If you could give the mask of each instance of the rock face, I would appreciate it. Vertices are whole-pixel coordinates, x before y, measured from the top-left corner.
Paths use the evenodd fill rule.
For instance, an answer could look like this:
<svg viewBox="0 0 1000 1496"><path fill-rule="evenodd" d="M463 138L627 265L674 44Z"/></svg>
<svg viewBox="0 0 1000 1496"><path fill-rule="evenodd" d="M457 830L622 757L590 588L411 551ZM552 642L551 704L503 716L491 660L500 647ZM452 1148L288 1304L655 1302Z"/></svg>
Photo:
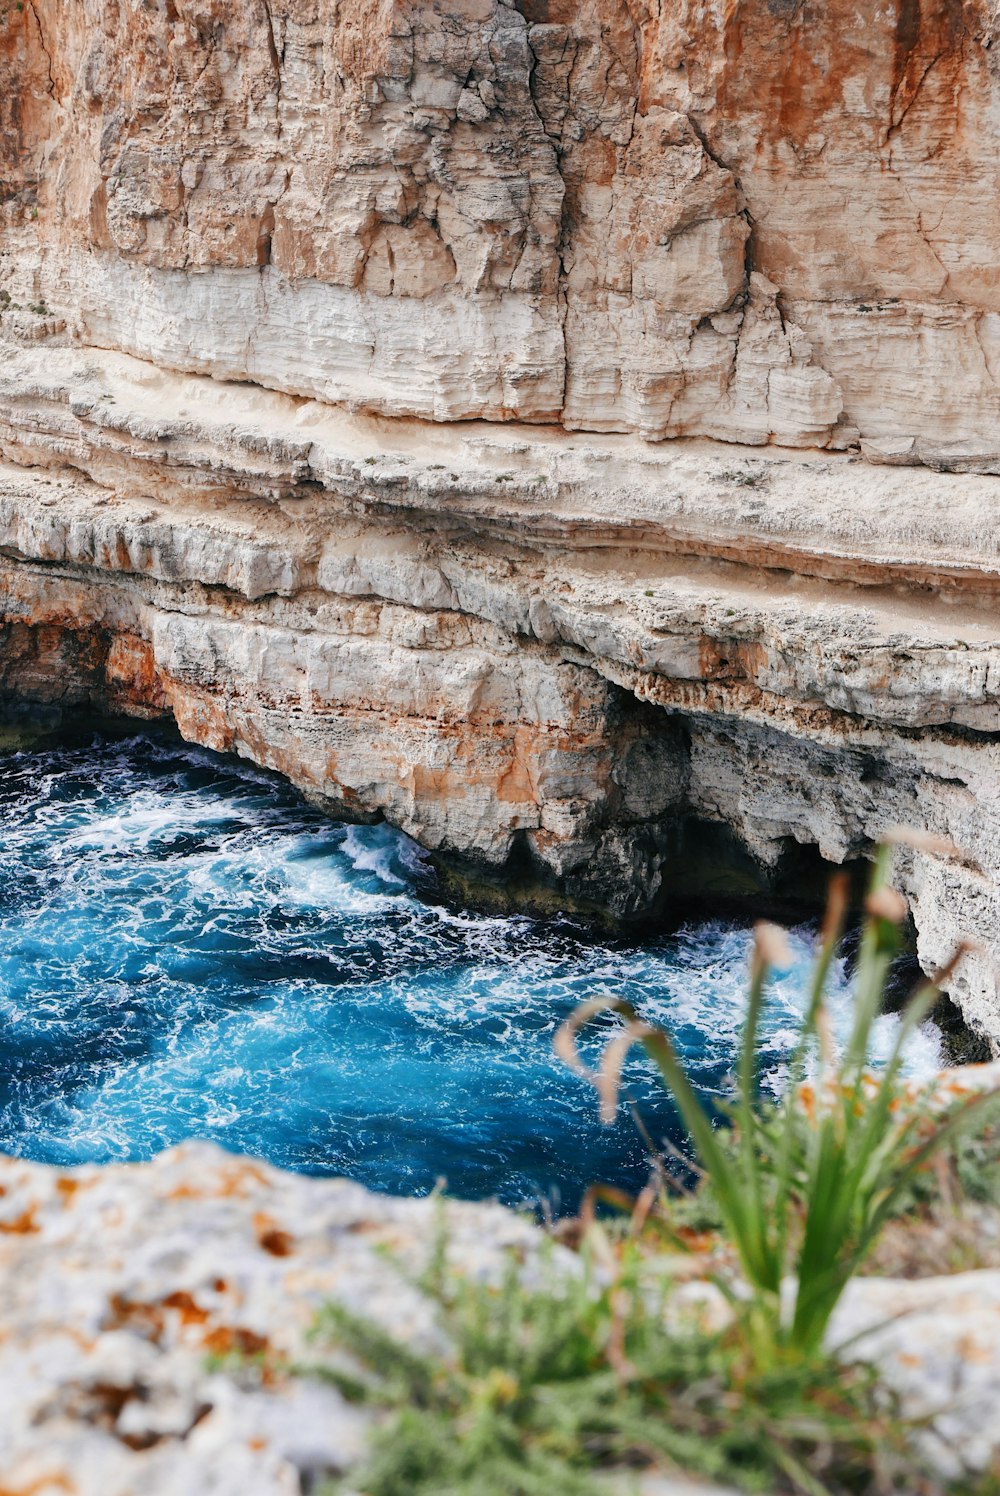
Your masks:
<svg viewBox="0 0 1000 1496"><path fill-rule="evenodd" d="M354 415L251 388L164 373L120 354L8 345L0 392L0 588L0 687L9 697L147 716L172 715L187 738L279 770L316 800L351 818L387 817L429 847L488 877L546 882L559 898L628 917L655 909L665 893L684 886L710 823L733 831L765 877L801 845L836 863L863 855L889 825L914 825L954 844L898 855L897 878L911 899L924 968L943 964L960 938L980 940L951 983L969 1021L999 1040L1000 840L996 594L1000 561L993 479L871 467L838 454L772 457L681 442L654 449L632 438L573 438L524 427L440 427Z"/></svg>
<svg viewBox="0 0 1000 1496"><path fill-rule="evenodd" d="M349 1182L296 1177L204 1144L187 1144L143 1165L62 1170L0 1158L0 1378L5 1406L0 1428L0 1464L6 1492L44 1496L202 1496L294 1496L350 1471L363 1457L374 1412L344 1400L331 1385L289 1376L288 1367L318 1358L306 1335L322 1303L338 1301L424 1351L446 1351L430 1305L412 1285L435 1243L439 1222L434 1202L376 1196ZM1000 1273L983 1271L910 1282L859 1279L850 1286L832 1327L834 1340L852 1339L851 1354L874 1361L901 1398L903 1413L926 1421L926 1455L949 1476L984 1469L1000 1452L997 1400L1000 1395ZM502 1207L448 1202L445 1215L450 1263L465 1276L496 1282L513 1248L528 1274L536 1273L541 1232ZM709 1488L655 1477L608 1486L610 1496L716 1496ZM553 1265L567 1272L578 1270L578 1260L557 1247Z"/></svg>
<svg viewBox="0 0 1000 1496"><path fill-rule="evenodd" d="M630 917L652 911L705 854L707 824L734 834L765 881L794 874L801 846L837 863L864 855L889 824L910 823L955 845L899 856L925 969L944 961L959 937L980 940L951 983L968 1019L1000 1044L1000 807L997 625L1000 315L992 193L1000 159L992 13L982 0L901 0L859 11L755 0L715 8L625 0L246 0L32 0L0 8L0 682L4 697L175 719L186 737L269 764L339 814L390 820L478 877L548 884L556 898Z"/></svg>
<svg viewBox="0 0 1000 1496"><path fill-rule="evenodd" d="M895 0L876 8L744 0L718 7L615 0L255 0L235 8L222 0L35 0L0 15L0 284L20 304L52 307L83 342L123 349L157 362L395 415L563 422L568 428L832 447L867 438L874 457L1000 466L1000 291L996 215L1000 146L994 11L984 0Z"/></svg>
<svg viewBox="0 0 1000 1496"><path fill-rule="evenodd" d="M436 1235L434 1202L378 1197L347 1181L313 1181L228 1155L210 1145L189 1144L143 1166L60 1172L6 1158L1 1163L0 1257L4 1266L0 1313L5 1332L0 1367L6 1410L0 1432L0 1468L6 1491L83 1496L198 1496L209 1491L224 1496L293 1496L345 1471L362 1456L373 1413L346 1402L331 1386L287 1376L288 1363L316 1360L306 1335L322 1302L337 1299L430 1350L438 1348L429 1304L405 1281L404 1272L420 1272ZM524 1221L499 1207L455 1205L448 1211L455 1252L471 1274L497 1273L506 1247L533 1251L537 1236ZM264 1356L273 1369L262 1378L211 1363L213 1358ZM380 1254L388 1250L400 1261L396 1272Z"/></svg>

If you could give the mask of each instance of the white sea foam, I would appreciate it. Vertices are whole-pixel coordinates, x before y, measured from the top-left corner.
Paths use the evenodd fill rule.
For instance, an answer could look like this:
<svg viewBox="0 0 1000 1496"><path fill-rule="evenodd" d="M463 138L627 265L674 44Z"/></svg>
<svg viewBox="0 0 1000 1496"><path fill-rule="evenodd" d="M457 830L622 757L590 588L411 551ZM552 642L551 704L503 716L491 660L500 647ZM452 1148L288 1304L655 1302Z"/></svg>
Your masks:
<svg viewBox="0 0 1000 1496"><path fill-rule="evenodd" d="M398 858L400 839L386 828L363 828L352 825L345 829L342 847L354 870L358 872L372 872L384 883L400 888L406 886L406 880L394 870L393 864Z"/></svg>
<svg viewBox="0 0 1000 1496"><path fill-rule="evenodd" d="M201 1134L297 1168L344 1171L384 1188L425 1190L444 1171L458 1192L517 1198L558 1189L566 1200L595 1177L641 1178L646 1162L627 1118L609 1133L598 1125L592 1095L552 1054L552 1030L576 1003L601 991L630 998L645 1016L670 1027L697 1083L707 1093L724 1090L743 1018L750 937L746 929L708 923L644 945L605 942L568 923L554 925L429 905L416 896L428 873L425 855L390 827L333 826L269 776L229 765L209 754L136 742L14 760L0 791L6 835L0 850L0 1005L8 1041L0 1066L0 1146L46 1158L140 1157L184 1136ZM793 966L773 982L763 1028L761 1062L776 1087L802 1008L812 936L792 931ZM655 1078L636 1055L627 1083L655 1130L677 1128ZM939 1064L939 1038L931 1027L912 1038L907 1064L922 1075ZM841 1036L850 1020L849 982L842 964L831 975L831 1008ZM878 1022L877 1047L884 1058L899 1028L889 1014Z"/></svg>

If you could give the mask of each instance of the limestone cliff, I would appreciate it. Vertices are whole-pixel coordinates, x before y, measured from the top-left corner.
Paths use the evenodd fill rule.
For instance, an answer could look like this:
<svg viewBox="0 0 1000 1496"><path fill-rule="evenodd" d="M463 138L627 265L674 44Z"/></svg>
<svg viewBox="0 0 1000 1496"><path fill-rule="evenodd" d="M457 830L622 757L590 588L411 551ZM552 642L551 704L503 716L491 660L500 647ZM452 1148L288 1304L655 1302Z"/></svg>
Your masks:
<svg viewBox="0 0 1000 1496"><path fill-rule="evenodd" d="M1000 171L1000 80L993 58L993 8L983 0L899 0L856 7L783 0L435 0L178 0L6 0L0 13L0 282L16 301L53 308L81 341L123 349L156 362L392 414L562 422L568 428L827 446L871 438L874 454L996 466L1000 409L1000 234L994 209Z"/></svg>
<svg viewBox="0 0 1000 1496"><path fill-rule="evenodd" d="M1000 159L1000 78L994 78L991 14L980 0L898 0L859 9L757 0L713 6L635 0L245 0L0 0L0 691L6 696L175 718L186 737L270 764L338 813L390 819L439 852L493 876L528 873L574 901L638 915L684 875L685 826L727 826L764 870L806 845L834 862L861 856L898 821L948 839L898 860L928 970L963 936L984 944L953 980L967 1017L1000 1043L1000 667L998 663L1000 322L995 185Z"/></svg>
<svg viewBox="0 0 1000 1496"><path fill-rule="evenodd" d="M986 943L957 973L954 989L972 1022L1000 1038L995 960L1000 950L1000 796L996 598L1000 561L994 479L865 466L840 454L771 454L685 442L650 448L633 438L582 439L526 427L389 422L255 389L164 373L121 354L10 347L0 389L0 497L0 691L36 700L174 717L186 737L273 767L341 815L388 818L429 847L488 873L530 872L573 900L629 916L654 907L662 885L684 885L688 822L728 825L765 869L801 843L837 863L862 854L889 825L905 823L947 838L956 848L902 854L898 874L912 900L924 967L942 964L959 937Z"/></svg>

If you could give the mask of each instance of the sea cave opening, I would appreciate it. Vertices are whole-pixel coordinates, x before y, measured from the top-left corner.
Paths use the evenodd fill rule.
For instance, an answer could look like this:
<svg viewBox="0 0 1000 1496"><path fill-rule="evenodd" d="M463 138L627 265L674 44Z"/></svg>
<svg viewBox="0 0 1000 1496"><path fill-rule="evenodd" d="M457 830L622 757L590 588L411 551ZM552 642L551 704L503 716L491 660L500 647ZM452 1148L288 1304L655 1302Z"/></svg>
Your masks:
<svg viewBox="0 0 1000 1496"><path fill-rule="evenodd" d="M456 1196L573 1210L586 1186L605 1177L638 1189L649 1174L649 1155L630 1110L666 1149L685 1144L672 1106L641 1059L629 1066L627 1098L614 1128L599 1124L593 1093L552 1053L552 1032L575 1004L602 991L629 997L645 1016L669 1026L698 1090L708 1100L727 1092L742 1015L753 915L790 916L793 963L772 984L760 1055L763 1085L776 1090L801 1007L826 871L814 849L790 849L766 880L726 829L692 822L678 826L679 866L689 870L668 914L615 928L557 908L526 912L478 899L398 830L333 820L275 774L182 741L172 727L18 707L1 730L0 989L8 1037L0 1073L0 1150L60 1164L141 1159L192 1136L308 1173L349 1175L375 1189L422 1195L442 1180ZM909 1062L916 1074L934 1070L947 1050L942 1030L927 1024L914 1039ZM849 1021L850 951L834 971L831 1000L836 1026ZM885 1014L879 1044L888 1047L898 1018Z"/></svg>

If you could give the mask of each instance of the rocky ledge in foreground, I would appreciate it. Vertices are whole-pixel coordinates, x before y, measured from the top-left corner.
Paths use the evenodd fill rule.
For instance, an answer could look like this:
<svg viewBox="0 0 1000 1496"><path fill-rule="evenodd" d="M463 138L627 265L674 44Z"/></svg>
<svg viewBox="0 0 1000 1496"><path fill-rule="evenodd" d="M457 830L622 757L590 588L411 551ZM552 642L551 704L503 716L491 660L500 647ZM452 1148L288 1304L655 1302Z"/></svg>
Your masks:
<svg viewBox="0 0 1000 1496"><path fill-rule="evenodd" d="M306 1335L318 1306L335 1299L422 1346L434 1346L436 1333L430 1305L408 1281L437 1239L437 1204L375 1195L348 1181L300 1177L193 1142L140 1165L62 1170L11 1159L0 1159L0 1394L0 1484L8 1496L93 1496L299 1493L356 1465L363 1454L372 1414L345 1402L332 1387L275 1373L256 1383L217 1362L229 1353L266 1354L270 1365L309 1357ZM841 1338L881 1325L859 1342L914 1415L930 1415L941 1460L982 1468L1000 1449L1000 1272L980 1271L910 1282L868 1278L852 1285L833 1330ZM447 1203L449 1251L457 1269L480 1278L496 1274L508 1249L517 1249L531 1273L543 1235L528 1221L497 1205Z"/></svg>

